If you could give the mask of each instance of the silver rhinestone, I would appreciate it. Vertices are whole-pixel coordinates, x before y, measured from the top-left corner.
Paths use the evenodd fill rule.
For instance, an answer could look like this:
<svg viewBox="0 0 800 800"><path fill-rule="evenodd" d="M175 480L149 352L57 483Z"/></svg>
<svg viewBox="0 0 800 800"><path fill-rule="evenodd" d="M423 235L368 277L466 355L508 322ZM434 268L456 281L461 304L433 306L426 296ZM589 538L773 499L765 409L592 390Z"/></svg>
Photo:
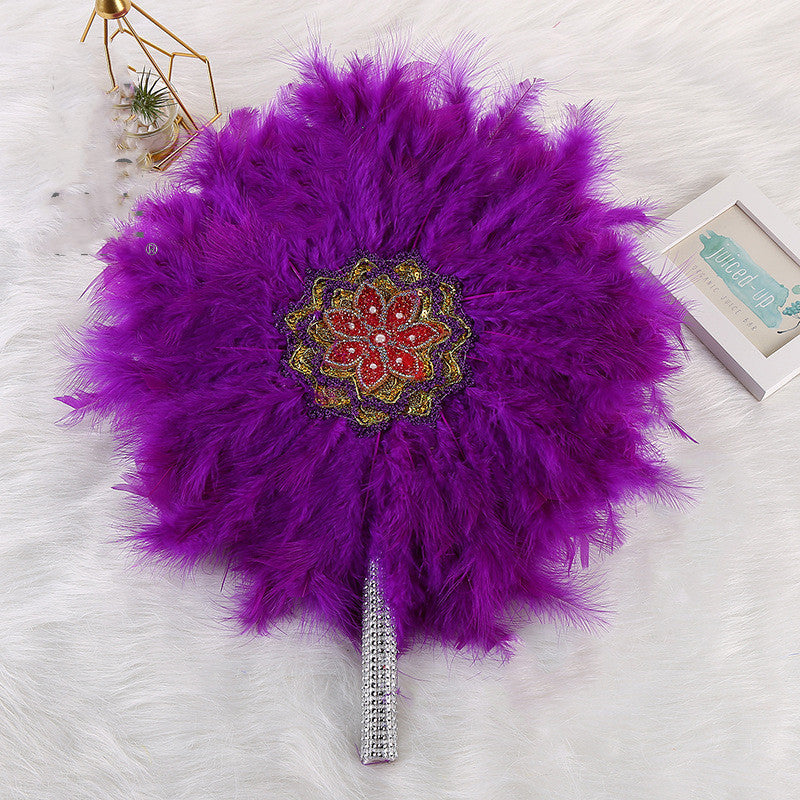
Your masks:
<svg viewBox="0 0 800 800"><path fill-rule="evenodd" d="M393 761L397 758L396 738L397 734L396 712L397 692L397 680L396 661L397 650L396 635L389 610L385 603L380 585L379 568L374 559L370 564L364 591L362 634L362 715L361 760L365 764Z"/></svg>

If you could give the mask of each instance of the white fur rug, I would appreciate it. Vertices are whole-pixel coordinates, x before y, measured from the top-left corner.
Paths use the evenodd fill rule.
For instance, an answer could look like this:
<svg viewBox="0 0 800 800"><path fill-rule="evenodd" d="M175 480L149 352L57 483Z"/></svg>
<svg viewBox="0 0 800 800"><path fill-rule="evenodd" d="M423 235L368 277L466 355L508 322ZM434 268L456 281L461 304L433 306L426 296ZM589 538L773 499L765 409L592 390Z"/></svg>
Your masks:
<svg viewBox="0 0 800 800"><path fill-rule="evenodd" d="M691 358L673 395L679 421L700 443L668 441L671 460L702 487L690 512L645 506L629 516L629 544L594 568L607 577L606 601L616 609L606 630L592 634L531 623L512 662L474 662L449 652L415 652L401 661L400 758L395 764L364 768L358 761L359 661L347 644L306 634L291 626L272 638L240 639L224 625L219 574L200 574L190 581L153 569L136 569L115 539L126 517L122 498L111 488L120 474L108 433L56 427L64 362L57 349L62 329L76 330L88 309L81 294L100 266L91 255L130 209L130 199L164 178L120 175L100 105L106 79L99 27L78 44L92 3L3 0L4 35L0 63L0 685L0 796L1 800L77 798L179 800L465 798L784 800L800 794L800 379L759 404L690 336ZM211 59L223 108L264 103L291 74L286 58L315 34L342 53L369 47L384 34L400 30L434 46L466 31L485 38L499 78L541 77L552 85L548 108L595 99L611 111L610 138L620 146L618 188L621 198L655 197L670 213L735 169L749 176L799 224L800 6L793 0L676 3L623 0L459 3L452 0L288 3L141 0L145 7Z"/></svg>

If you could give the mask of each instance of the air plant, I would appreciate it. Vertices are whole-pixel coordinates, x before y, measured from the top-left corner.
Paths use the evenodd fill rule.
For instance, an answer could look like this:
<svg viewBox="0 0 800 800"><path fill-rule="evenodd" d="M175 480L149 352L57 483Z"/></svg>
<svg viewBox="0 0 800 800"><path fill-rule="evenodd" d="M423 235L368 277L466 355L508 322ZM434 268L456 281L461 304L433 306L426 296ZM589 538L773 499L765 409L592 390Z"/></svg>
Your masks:
<svg viewBox="0 0 800 800"><path fill-rule="evenodd" d="M139 75L139 81L135 87L131 102L131 112L143 123L149 126L160 121L166 114L166 109L172 100L171 94L166 86L159 86L160 78L154 75L148 70L144 70Z"/></svg>

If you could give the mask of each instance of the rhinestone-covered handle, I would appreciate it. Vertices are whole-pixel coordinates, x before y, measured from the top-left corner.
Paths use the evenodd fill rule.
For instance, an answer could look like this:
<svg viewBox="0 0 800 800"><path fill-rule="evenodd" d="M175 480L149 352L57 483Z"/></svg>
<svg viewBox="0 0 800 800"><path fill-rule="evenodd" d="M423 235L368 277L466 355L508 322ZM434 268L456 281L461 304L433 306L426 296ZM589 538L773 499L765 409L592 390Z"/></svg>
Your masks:
<svg viewBox="0 0 800 800"><path fill-rule="evenodd" d="M384 600L378 562L372 559L364 587L362 633L362 713L361 760L364 765L394 761L397 757L397 732L396 719L397 697L397 648L396 633L390 612Z"/></svg>

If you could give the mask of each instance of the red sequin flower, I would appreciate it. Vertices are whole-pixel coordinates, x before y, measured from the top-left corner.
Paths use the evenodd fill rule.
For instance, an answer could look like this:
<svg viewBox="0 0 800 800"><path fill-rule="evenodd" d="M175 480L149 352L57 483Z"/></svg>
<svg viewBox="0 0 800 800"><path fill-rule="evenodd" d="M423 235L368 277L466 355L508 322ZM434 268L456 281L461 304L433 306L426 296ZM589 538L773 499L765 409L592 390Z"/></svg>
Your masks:
<svg viewBox="0 0 800 800"><path fill-rule="evenodd" d="M337 273L319 272L304 299L284 317L290 346L288 364L313 391L313 404L324 411L350 417L363 430L382 425L399 416L429 417L444 396L464 385L463 359L471 336L471 326L459 311L459 287L450 280L430 272L413 257L379 264L365 258Z"/></svg>
<svg viewBox="0 0 800 800"><path fill-rule="evenodd" d="M384 384L391 374L404 381L422 381L432 376L429 359L418 355L450 332L436 321L428 323L417 321L421 308L420 290L398 294L386 303L374 284L364 283L356 294L355 309L335 309L324 312L324 320L337 339L325 353L324 359L327 364L339 368L355 367L359 387L364 394L370 394Z"/></svg>

